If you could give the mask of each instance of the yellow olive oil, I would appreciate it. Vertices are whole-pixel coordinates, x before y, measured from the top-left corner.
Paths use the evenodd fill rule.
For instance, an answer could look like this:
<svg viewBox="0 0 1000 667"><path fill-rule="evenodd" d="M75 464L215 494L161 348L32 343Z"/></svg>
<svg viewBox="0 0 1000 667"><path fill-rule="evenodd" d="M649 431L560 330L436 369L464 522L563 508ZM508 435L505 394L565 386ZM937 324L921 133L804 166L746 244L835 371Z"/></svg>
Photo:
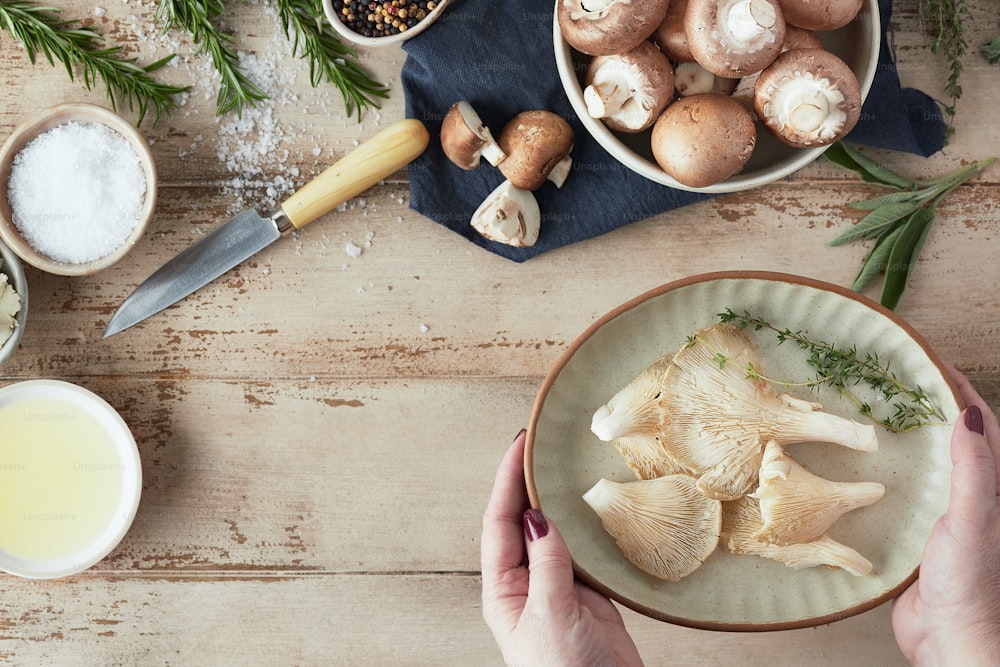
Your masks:
<svg viewBox="0 0 1000 667"><path fill-rule="evenodd" d="M91 546L113 522L123 490L125 472L111 436L98 420L73 401L39 397L22 399L0 407L0 549L17 558L32 560L54 560L72 557Z"/></svg>

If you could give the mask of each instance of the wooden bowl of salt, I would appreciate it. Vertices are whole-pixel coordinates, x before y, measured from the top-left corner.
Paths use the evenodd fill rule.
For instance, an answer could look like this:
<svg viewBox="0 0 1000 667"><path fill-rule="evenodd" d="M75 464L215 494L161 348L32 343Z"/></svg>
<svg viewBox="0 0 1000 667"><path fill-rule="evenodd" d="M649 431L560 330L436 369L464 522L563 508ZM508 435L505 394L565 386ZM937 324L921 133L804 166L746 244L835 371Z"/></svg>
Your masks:
<svg viewBox="0 0 1000 667"><path fill-rule="evenodd" d="M76 103L56 105L15 129L0 150L0 239L26 263L50 273L70 276L91 274L111 266L127 254L145 233L156 204L156 170L148 144L136 128L119 115L100 106Z"/></svg>

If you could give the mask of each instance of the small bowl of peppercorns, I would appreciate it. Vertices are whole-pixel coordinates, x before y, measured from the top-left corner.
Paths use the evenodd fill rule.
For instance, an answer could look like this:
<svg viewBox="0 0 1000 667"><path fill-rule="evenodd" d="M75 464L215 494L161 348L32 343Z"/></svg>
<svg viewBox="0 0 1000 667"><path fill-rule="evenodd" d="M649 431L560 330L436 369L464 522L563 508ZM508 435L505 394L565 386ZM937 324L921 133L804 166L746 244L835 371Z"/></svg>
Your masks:
<svg viewBox="0 0 1000 667"><path fill-rule="evenodd" d="M323 0L324 12L335 31L348 42L363 46L382 46L400 43L422 32L443 12L448 0Z"/></svg>

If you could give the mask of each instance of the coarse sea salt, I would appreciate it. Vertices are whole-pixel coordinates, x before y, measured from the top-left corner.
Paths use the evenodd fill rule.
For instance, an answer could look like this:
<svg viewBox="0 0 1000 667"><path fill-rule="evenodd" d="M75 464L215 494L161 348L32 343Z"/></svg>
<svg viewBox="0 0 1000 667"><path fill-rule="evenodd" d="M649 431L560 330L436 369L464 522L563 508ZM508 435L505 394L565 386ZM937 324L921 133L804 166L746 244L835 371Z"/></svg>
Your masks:
<svg viewBox="0 0 1000 667"><path fill-rule="evenodd" d="M125 137L104 125L86 122L72 121L44 132L27 144L15 157L8 182L8 198L14 223L24 240L36 250L56 261L71 264L82 264L100 259L112 253L124 244L139 222L147 188L145 175L138 156Z"/></svg>

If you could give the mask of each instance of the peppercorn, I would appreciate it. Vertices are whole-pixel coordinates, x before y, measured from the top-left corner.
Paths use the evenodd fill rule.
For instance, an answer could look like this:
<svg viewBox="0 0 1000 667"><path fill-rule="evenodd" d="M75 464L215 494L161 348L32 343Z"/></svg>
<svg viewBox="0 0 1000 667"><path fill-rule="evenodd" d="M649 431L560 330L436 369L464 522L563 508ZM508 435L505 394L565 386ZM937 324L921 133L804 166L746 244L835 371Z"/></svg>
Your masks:
<svg viewBox="0 0 1000 667"><path fill-rule="evenodd" d="M354 32L367 37L379 37L397 34L413 28L429 14L438 4L433 0L336 0L333 4L334 9L345 25Z"/></svg>

